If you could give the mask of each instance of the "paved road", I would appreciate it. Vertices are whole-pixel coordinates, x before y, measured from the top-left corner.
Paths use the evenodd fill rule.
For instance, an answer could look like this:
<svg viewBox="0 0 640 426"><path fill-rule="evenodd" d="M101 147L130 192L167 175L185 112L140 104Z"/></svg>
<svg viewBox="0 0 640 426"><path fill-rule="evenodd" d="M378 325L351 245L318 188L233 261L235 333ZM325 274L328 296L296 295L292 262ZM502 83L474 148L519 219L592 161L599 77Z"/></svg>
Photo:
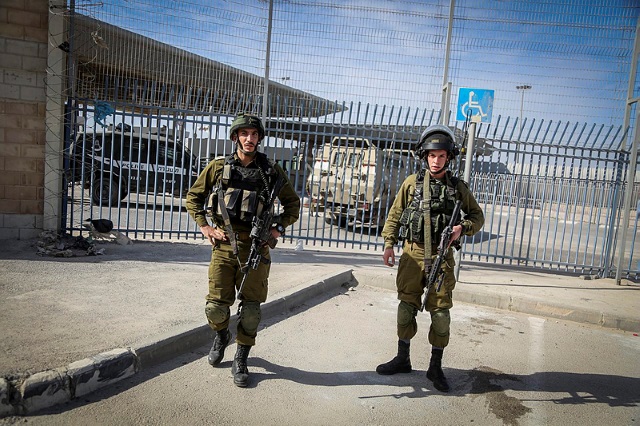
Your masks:
<svg viewBox="0 0 640 426"><path fill-rule="evenodd" d="M352 290L338 289L291 312L267 319L250 356L251 386L244 390L232 385L230 367L235 345L231 346L220 368L212 368L206 361L207 346L146 370L128 379L78 400L26 418L8 418L0 422L36 425L190 425L200 424L333 425L422 425L432 423L440 425L627 425L640 424L640 339L631 334L604 328L457 303L452 312L453 338L445 353L444 366L453 390L447 395L434 391L424 376L428 363L426 336L429 323L428 315L419 314L419 334L412 347L413 373L389 377L377 375L374 371L377 364L388 360L395 351L395 314L397 302L394 291L360 284Z"/></svg>
<svg viewBox="0 0 640 426"><path fill-rule="evenodd" d="M503 259L510 264L525 266L538 265L549 261L572 265L595 265L595 270L602 266L603 249L606 245L607 234L603 232L606 217L593 217L582 212L565 212L565 208L529 209L524 210L498 204L485 206L486 222L481 232L473 238L467 238L466 253L475 253L486 259ZM113 220L117 229L129 229L131 238L156 238L161 237L184 238L189 235L199 237L199 232L188 216L182 200L166 195L149 195L132 193L124 200L119 208L112 208L92 206L88 197L77 185L73 191L74 200L69 206L71 226L80 227L91 214L98 215L98 208L102 217ZM326 245L329 241L338 246L381 250L383 241L376 230L362 227L339 227L336 222L326 223L324 218L330 218L325 212L313 213L306 207L302 209L300 220L290 229L290 234L307 241L322 241ZM637 243L637 222L637 218L630 222L627 237L625 258L632 270L640 256L640 247Z"/></svg>

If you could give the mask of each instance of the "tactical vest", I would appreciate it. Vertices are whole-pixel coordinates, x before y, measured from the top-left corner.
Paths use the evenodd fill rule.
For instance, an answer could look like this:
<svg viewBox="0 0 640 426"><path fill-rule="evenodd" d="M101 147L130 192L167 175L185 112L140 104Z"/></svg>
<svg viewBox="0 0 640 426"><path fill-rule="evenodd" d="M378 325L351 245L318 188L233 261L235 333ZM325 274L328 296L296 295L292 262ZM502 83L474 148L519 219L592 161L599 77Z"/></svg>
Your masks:
<svg viewBox="0 0 640 426"><path fill-rule="evenodd" d="M448 175L445 181L451 183L451 187L437 179L429 179L431 198L428 203L424 201L424 187L425 171L421 170L418 174L416 180L416 185L412 200L402 213L400 219L399 239L411 242L424 243L424 208L430 208L431 228L432 241L438 241L442 231L448 224L455 205L456 197L456 189L458 178Z"/></svg>
<svg viewBox="0 0 640 426"><path fill-rule="evenodd" d="M214 217L220 221L223 221L220 204L216 198L222 193L225 207L230 220L251 223L254 217L262 213L264 205L268 204L271 189L277 179L277 172L273 163L262 153L257 153L254 161L258 167L247 168L238 164L233 153L226 157L221 177L208 199L207 210L213 213Z"/></svg>

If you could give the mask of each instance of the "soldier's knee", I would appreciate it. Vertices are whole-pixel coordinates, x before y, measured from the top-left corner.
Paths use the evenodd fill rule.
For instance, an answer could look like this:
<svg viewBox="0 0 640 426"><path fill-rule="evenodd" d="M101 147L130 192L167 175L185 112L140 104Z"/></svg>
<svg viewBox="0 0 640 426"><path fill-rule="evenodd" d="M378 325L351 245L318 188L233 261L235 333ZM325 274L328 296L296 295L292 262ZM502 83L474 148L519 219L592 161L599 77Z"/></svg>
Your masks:
<svg viewBox="0 0 640 426"><path fill-rule="evenodd" d="M397 317L397 324L400 326L407 326L411 324L417 314L417 308L416 308L405 302L401 301L398 306Z"/></svg>
<svg viewBox="0 0 640 426"><path fill-rule="evenodd" d="M431 312L431 326L436 335L441 336L446 336L449 334L450 326L450 314L448 309L444 309Z"/></svg>
<svg viewBox="0 0 640 426"><path fill-rule="evenodd" d="M216 324L220 324L224 322L229 318L230 312L229 307L216 304L208 301L205 307L205 312L206 316L211 323Z"/></svg>
<svg viewBox="0 0 640 426"><path fill-rule="evenodd" d="M242 326L246 333L251 335L257 332L257 329L261 319L261 311L260 304L256 302L251 302L247 303L243 302L242 307L240 313L240 322Z"/></svg>

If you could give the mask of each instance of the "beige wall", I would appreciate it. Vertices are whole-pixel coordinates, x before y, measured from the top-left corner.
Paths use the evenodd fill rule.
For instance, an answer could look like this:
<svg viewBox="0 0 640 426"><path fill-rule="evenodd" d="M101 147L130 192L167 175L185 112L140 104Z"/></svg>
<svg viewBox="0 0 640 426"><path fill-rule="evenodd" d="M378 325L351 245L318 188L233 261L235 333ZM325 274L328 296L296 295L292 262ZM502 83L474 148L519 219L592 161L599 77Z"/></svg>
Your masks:
<svg viewBox="0 0 640 426"><path fill-rule="evenodd" d="M1 0L0 5L0 209L0 239L22 239L35 237L41 232L44 222L45 179L46 113L46 89L45 85L48 53L48 2L44 0Z"/></svg>

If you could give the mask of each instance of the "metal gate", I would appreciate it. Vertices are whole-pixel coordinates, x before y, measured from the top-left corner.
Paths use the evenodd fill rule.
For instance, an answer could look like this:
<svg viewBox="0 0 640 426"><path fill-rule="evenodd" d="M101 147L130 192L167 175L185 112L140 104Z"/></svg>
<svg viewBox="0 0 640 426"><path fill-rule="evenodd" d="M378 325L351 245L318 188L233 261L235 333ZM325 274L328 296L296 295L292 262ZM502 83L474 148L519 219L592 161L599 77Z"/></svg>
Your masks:
<svg viewBox="0 0 640 426"><path fill-rule="evenodd" d="M480 233L463 241L463 258L497 263L609 276L615 258L629 152L624 147L624 132L618 128L597 128L565 123L525 123L521 133L527 137L504 136L517 133L507 118L506 124L479 128L469 184L485 213L486 224ZM200 231L184 209L184 194L207 162L234 149L227 137L232 115L196 114L189 110L156 107L152 113L148 106L110 103L108 116L113 125L103 125L99 119L105 107L89 99L77 99L72 104L73 125L69 126L66 155L65 229L72 233L82 233L87 219L106 218L113 221L116 229L134 238L200 239ZM286 239L308 245L342 246L379 251L384 243L379 234L398 187L405 177L420 167L410 150L424 128L439 121L437 112L367 105L326 105L331 114L317 115L318 105L313 106L317 119L267 119L263 150L285 168L303 201L300 219L288 232ZM633 219L627 228L627 244L623 275L637 280L639 255L635 245L640 212L632 212ZM270 109L291 108L291 101L273 98ZM633 206L638 205L638 186L635 182ZM306 106L300 103L292 108L303 111ZM454 129L462 137L464 129Z"/></svg>

